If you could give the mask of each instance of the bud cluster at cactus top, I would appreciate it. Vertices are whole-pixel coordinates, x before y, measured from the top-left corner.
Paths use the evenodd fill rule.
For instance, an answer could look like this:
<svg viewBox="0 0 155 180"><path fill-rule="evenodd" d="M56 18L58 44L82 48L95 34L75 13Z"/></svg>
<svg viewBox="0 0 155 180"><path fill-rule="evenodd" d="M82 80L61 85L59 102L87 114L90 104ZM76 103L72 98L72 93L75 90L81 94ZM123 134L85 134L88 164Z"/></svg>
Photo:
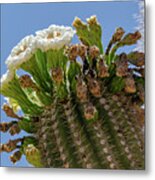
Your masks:
<svg viewBox="0 0 155 180"><path fill-rule="evenodd" d="M12 50L6 61L8 69L1 79L1 94L7 98L7 104L3 104L3 109L7 116L13 119L11 122L4 122L0 123L0 131L4 133L8 132L13 136L20 133L23 129L29 136L10 140L6 143L1 145L0 152L11 152L17 149L10 157L11 162L15 163L21 159L22 155L25 155L28 162L36 167L53 167L76 168L94 168L117 169L144 169L144 163L144 81L145 57L144 53L136 51L125 53L117 54L117 51L120 47L134 45L142 37L138 31L126 34L122 27L117 27L110 40L107 48L104 48L102 41L102 29L95 15L91 16L86 23L76 17L73 23L74 30L70 27L52 25L45 29L37 31L35 35L26 36ZM76 44L70 44L75 32L78 37L80 42ZM23 113L22 117L18 115L19 106ZM18 75L18 69L23 69L23 75Z"/></svg>

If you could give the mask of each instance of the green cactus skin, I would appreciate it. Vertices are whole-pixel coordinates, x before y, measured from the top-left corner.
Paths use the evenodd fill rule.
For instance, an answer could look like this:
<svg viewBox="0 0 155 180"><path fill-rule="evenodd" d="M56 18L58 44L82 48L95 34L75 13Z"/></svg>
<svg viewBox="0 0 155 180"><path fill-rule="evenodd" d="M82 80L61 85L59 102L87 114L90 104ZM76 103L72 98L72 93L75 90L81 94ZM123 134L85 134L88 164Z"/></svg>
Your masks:
<svg viewBox="0 0 155 180"><path fill-rule="evenodd" d="M19 79L16 76L16 82L24 96L20 98L29 97L29 101L26 101L26 107L16 95L14 91L11 97L17 103L15 107L19 104L25 114L23 117L19 117L14 111L14 107L10 105L5 105L4 112L9 116L18 120L11 123L0 123L0 131L7 132L11 127L14 134L19 133L21 129L27 132L31 135L21 138L23 139L11 140L5 144L1 145L0 152L10 152L15 149L18 149L18 153L13 154L10 159L14 163L20 159L22 154L26 156L27 161L35 167L72 168L111 169L125 169L142 170L145 168L144 153L144 107L144 76L140 73L144 68L144 53L140 52L132 52L128 54L116 54L117 49L122 46L135 44L140 37L140 33L136 32L132 34L130 33L123 37L125 32L122 28L118 28L113 35L105 54L101 40L102 30L95 16L87 20L87 24L83 22L78 18L74 20L73 25L76 29L79 38L83 44L73 45L56 50L51 50L44 52L38 49L28 63L24 63L21 68L30 73L33 78L32 80L27 76L29 84L24 85L19 83ZM82 65L76 60L78 56L82 59ZM2 91L3 96L8 96L8 93ZM30 110L26 108L32 103ZM134 68L129 67L132 64ZM9 90L9 95L11 94L11 90ZM93 36L92 40L89 36ZM16 126L12 125L16 122Z"/></svg>

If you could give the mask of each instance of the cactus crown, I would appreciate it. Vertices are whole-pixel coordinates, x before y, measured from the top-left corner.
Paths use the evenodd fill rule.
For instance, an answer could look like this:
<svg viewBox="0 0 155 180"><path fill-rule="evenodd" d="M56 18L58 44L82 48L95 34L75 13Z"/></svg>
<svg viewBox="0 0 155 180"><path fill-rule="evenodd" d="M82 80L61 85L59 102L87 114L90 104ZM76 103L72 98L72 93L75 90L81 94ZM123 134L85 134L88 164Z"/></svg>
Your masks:
<svg viewBox="0 0 155 180"><path fill-rule="evenodd" d="M21 156L25 155L28 162L37 167L54 167L77 168L133 169L144 169L144 139L143 135L144 121L144 53L138 51L127 54L125 53L117 54L117 49L124 46L135 44L141 37L140 32L131 33L124 35L125 31L120 27L116 29L105 51L101 40L102 34L102 29L96 17L92 15L85 24L80 18L75 18L73 25L76 30L76 34L81 42L78 44L70 44L72 38L75 32L71 27L58 26L53 25L46 29L36 32L36 36L31 35L24 38L12 51L6 61L8 67L8 71L1 79L1 94L9 99L8 103L2 106L7 116L17 119L14 121L0 123L0 129L3 133L8 131L12 135L18 134L22 129L30 134L21 138L10 140L5 144L1 145L0 152L10 152L16 149L18 150L10 156L10 160L14 163L20 160ZM16 72L19 69L23 69L25 73L19 77ZM19 108L23 111L24 116L19 116L17 112Z"/></svg>

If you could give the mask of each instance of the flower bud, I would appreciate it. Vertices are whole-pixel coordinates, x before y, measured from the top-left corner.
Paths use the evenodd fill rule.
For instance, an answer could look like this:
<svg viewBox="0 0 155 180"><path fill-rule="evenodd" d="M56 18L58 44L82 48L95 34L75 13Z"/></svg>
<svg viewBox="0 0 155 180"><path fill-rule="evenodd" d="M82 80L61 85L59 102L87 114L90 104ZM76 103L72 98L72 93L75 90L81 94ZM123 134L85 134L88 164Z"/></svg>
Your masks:
<svg viewBox="0 0 155 180"><path fill-rule="evenodd" d="M19 124L13 124L10 129L9 132L12 136L16 134L19 134L21 130L18 125Z"/></svg>
<svg viewBox="0 0 155 180"><path fill-rule="evenodd" d="M78 47L78 55L83 59L86 57L87 53L87 46L83 45L84 44L79 44Z"/></svg>
<svg viewBox="0 0 155 180"><path fill-rule="evenodd" d="M92 16L89 18L87 18L87 23L90 25L98 25L98 22L96 16Z"/></svg>
<svg viewBox="0 0 155 180"><path fill-rule="evenodd" d="M0 123L0 131L3 132L7 132L12 125L12 122L7 123L9 122L2 122L4 123Z"/></svg>
<svg viewBox="0 0 155 180"><path fill-rule="evenodd" d="M119 57L119 58L116 62L116 75L120 77L126 76L128 72L128 66L127 57L125 53L122 53Z"/></svg>
<svg viewBox="0 0 155 180"><path fill-rule="evenodd" d="M102 78L107 77L109 77L108 67L105 65L103 60L102 59L99 61L98 68L98 77Z"/></svg>
<svg viewBox="0 0 155 180"><path fill-rule="evenodd" d="M8 152L8 153L16 149L17 147L17 143L21 142L21 139L19 138L20 139L10 140L9 141L7 144L1 144L0 151L1 152Z"/></svg>
<svg viewBox="0 0 155 180"><path fill-rule="evenodd" d="M33 88L34 90L38 89L34 82L32 80L30 76L28 75L23 75L19 78L19 82L22 88Z"/></svg>
<svg viewBox="0 0 155 180"><path fill-rule="evenodd" d="M75 61L77 57L79 52L78 48L78 44L74 44L76 45L72 45L67 48L65 53L66 53L70 61Z"/></svg>
<svg viewBox="0 0 155 180"><path fill-rule="evenodd" d="M81 20L80 18L76 17L75 18L72 24L73 26L74 27L78 29L78 28L82 28L86 26Z"/></svg>
<svg viewBox="0 0 155 180"><path fill-rule="evenodd" d="M135 93L136 91L135 81L134 80L132 76L127 76L129 77L125 78L125 92L130 93Z"/></svg>
<svg viewBox="0 0 155 180"><path fill-rule="evenodd" d="M6 104L4 104L2 108L6 114L8 116L14 118L21 119L21 117L20 117L14 113L13 109L8 105Z"/></svg>
<svg viewBox="0 0 155 180"><path fill-rule="evenodd" d="M125 36L121 41L121 43L123 43L125 45L131 45L136 43L138 39L139 40L141 37L141 35L139 31L134 32L136 33L130 33Z"/></svg>
<svg viewBox="0 0 155 180"><path fill-rule="evenodd" d="M120 41L125 32L123 29L124 28L119 27L119 29L118 27L112 37L112 43L117 43L115 42Z"/></svg>
<svg viewBox="0 0 155 180"><path fill-rule="evenodd" d="M140 67L145 65L145 54L142 52L134 51L136 52L130 52L132 53L128 54L128 61L136 66Z"/></svg>
<svg viewBox="0 0 155 180"><path fill-rule="evenodd" d="M10 156L10 158L11 162L15 164L15 163L21 159L22 155L23 154L19 151L16 151L15 153Z"/></svg>
<svg viewBox="0 0 155 180"><path fill-rule="evenodd" d="M97 80L89 78L88 80L89 82L88 83L90 92L96 97L100 97L101 95L101 90L99 82Z"/></svg>
<svg viewBox="0 0 155 180"><path fill-rule="evenodd" d="M97 112L96 108L90 103L88 105L87 103L84 107L84 116L86 120L90 120L94 119Z"/></svg>
<svg viewBox="0 0 155 180"><path fill-rule="evenodd" d="M76 88L76 92L77 96L81 102L86 102L87 100L87 93L88 89L87 91L87 86L83 80L81 79L83 78L78 78Z"/></svg>
<svg viewBox="0 0 155 180"><path fill-rule="evenodd" d="M89 54L91 58L92 59L97 58L99 56L100 52L100 51L98 47L94 45L95 46L91 46L89 50Z"/></svg>
<svg viewBox="0 0 155 180"><path fill-rule="evenodd" d="M63 72L62 68L58 67L54 68L52 70L52 77L55 82L59 84L63 81Z"/></svg>

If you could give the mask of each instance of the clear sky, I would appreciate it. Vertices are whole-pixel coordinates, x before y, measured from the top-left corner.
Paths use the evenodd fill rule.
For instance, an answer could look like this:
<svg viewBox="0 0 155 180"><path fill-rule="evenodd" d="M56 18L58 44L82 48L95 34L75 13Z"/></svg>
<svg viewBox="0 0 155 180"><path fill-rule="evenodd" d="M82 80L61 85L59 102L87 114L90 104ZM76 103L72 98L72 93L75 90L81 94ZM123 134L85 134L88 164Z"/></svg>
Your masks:
<svg viewBox="0 0 155 180"><path fill-rule="evenodd" d="M1 75L6 72L6 66L4 62L13 47L25 36L30 34L34 34L35 31L48 27L51 24L65 25L70 26L73 21L75 16L77 16L84 20L92 15L96 15L103 29L103 41L104 47L106 47L116 27L123 27L126 32L133 32L135 27L137 23L133 17L134 14L138 12L138 3L134 1L129 1L99 2L91 2L57 3L49 3L27 4L5 4L1 5L1 53L0 51L1 59ZM9 160L9 154L5 153L1 153L1 166L12 166L12 164ZM2 134L1 132L1 143L7 142L10 138L10 135L8 133ZM30 166L23 157L21 161L16 164L16 166ZM7 118L3 112L1 112L1 121L9 121L11 118ZM124 49L127 51L134 49L134 45L132 47ZM77 37L73 38L73 42L78 42ZM1 97L1 106L4 101L4 97ZM11 139L19 137L20 136L16 135ZM24 135L23 131L20 135Z"/></svg>

